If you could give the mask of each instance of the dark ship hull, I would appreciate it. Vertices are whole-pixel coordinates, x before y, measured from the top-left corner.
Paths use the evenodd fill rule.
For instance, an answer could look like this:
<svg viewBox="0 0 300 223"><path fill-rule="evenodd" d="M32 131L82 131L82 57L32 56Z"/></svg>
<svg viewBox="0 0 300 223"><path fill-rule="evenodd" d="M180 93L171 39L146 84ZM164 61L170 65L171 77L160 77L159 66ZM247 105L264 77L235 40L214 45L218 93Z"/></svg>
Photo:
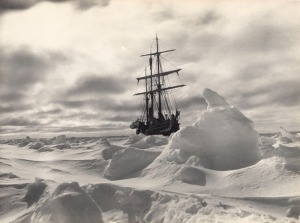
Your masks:
<svg viewBox="0 0 300 223"><path fill-rule="evenodd" d="M178 123L178 119L179 113L178 111L177 115L170 119L162 120L162 121L155 119L151 122L149 124L145 124L142 121L138 120L132 123L130 126L131 129L136 129L136 133L137 135L141 133L148 136L149 135L157 135L170 136L170 134L175 132L179 130L180 128L180 124Z"/></svg>

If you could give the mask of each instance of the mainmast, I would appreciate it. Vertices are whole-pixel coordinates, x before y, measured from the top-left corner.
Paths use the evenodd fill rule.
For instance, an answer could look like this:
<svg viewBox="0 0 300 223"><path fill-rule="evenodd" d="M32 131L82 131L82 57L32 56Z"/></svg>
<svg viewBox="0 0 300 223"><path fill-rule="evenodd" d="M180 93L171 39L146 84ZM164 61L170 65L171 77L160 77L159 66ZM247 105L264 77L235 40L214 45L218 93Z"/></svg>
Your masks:
<svg viewBox="0 0 300 223"><path fill-rule="evenodd" d="M154 99L153 84L153 80L152 73L153 75L152 66L152 53L150 49L150 56L149 60L150 70L150 96L151 106L150 110L151 109L149 113L150 119L153 119L154 115L153 113L154 111ZM145 77L146 79L147 81L147 76Z"/></svg>
<svg viewBox="0 0 300 223"><path fill-rule="evenodd" d="M146 122L148 125L149 121L149 103L148 92L148 88L147 81L148 83L147 79L145 79L146 91L146 95L145 93L146 99ZM146 71L147 71L145 67L145 77L146 75L147 77L147 73Z"/></svg>
<svg viewBox="0 0 300 223"><path fill-rule="evenodd" d="M157 69L158 81L158 85L157 85L159 101L158 108L158 117L160 120L162 115L161 98L161 88L160 71L160 60L159 56L161 55L159 53L158 38L156 33L156 43L157 55L156 53L157 59Z"/></svg>

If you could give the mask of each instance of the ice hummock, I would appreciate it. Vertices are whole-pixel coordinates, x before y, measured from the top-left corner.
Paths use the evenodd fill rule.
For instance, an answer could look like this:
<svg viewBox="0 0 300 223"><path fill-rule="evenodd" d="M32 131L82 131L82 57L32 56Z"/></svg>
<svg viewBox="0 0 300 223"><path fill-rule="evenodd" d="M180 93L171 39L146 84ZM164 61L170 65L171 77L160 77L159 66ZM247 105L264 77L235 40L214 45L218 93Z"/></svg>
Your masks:
<svg viewBox="0 0 300 223"><path fill-rule="evenodd" d="M54 139L53 144L62 144L66 142L66 136L64 135L60 135L58 136Z"/></svg>
<svg viewBox="0 0 300 223"><path fill-rule="evenodd" d="M225 170L236 169L246 167L258 162L261 156L261 153L258 147L259 137L253 126L253 122L242 114L236 107L230 105L220 96L215 92L209 89L205 89L203 95L208 105L207 110L203 112L198 120L191 126L186 126L176 133L174 135L170 141L168 148L174 155L174 149L178 155L173 161L185 162L189 157L194 156L198 157L201 161L201 164L207 168L217 170Z"/></svg>
<svg viewBox="0 0 300 223"><path fill-rule="evenodd" d="M32 218L32 222L41 223L63 223L70 222L93 223L102 223L102 212L100 208L94 200L81 188L77 182L70 183L64 183L59 185L51 195L48 199L46 199L40 207L33 213Z"/></svg>
<svg viewBox="0 0 300 223"><path fill-rule="evenodd" d="M282 137L290 140L294 142L300 142L300 137L296 135L294 135L284 128L282 127L280 127L280 129Z"/></svg>

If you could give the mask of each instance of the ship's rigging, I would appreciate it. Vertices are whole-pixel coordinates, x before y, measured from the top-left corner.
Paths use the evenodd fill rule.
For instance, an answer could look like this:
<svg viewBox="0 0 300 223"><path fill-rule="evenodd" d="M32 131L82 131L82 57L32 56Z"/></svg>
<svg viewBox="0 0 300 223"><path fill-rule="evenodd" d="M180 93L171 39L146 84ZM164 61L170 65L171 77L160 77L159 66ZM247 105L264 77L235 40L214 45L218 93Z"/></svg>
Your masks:
<svg viewBox="0 0 300 223"><path fill-rule="evenodd" d="M175 51L175 49L160 51L159 48L159 40L156 35L155 42L156 44L154 53L150 49L150 53L141 55L141 57L149 57L149 64L147 68L145 68L145 75L137 78L138 83L142 80L145 84L144 90L133 95L143 95L144 99L143 108L140 117L129 126L133 129L136 129L136 134L142 133L146 135L168 135L179 130L179 121L180 111L178 110L174 95L172 93L173 90L185 86L184 84L170 85L169 76L177 74L179 78L179 72L182 69L175 69L163 71L162 60L167 60L161 55L163 54ZM180 77L179 79L181 83Z"/></svg>

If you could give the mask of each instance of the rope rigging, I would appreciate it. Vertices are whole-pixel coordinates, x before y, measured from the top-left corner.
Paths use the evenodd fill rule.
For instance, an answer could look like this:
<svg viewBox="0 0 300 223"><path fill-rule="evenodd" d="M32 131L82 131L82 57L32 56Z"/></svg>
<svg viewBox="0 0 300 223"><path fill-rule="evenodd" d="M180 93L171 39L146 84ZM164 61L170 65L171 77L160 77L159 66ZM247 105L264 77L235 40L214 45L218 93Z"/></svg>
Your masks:
<svg viewBox="0 0 300 223"><path fill-rule="evenodd" d="M181 87L185 86L180 78L178 73L181 69L178 68L173 64L164 58L161 54L168 55L176 49L173 49L160 51L160 49L157 36L155 40L155 51L152 51L152 46L150 52L141 55L142 57L146 57L148 60L145 67L138 76L136 90L137 91L140 82L145 85L143 90L135 95L143 95L140 110L141 108L140 118L129 126L133 129L136 128L136 134L142 133L146 135L152 135L159 134L168 136L168 135L179 130L179 117L180 113L177 109L178 107L175 99L174 94ZM177 82L181 83L179 86L173 78L173 77L177 78ZM169 63L172 66L168 66ZM177 69L173 69L174 66Z"/></svg>

